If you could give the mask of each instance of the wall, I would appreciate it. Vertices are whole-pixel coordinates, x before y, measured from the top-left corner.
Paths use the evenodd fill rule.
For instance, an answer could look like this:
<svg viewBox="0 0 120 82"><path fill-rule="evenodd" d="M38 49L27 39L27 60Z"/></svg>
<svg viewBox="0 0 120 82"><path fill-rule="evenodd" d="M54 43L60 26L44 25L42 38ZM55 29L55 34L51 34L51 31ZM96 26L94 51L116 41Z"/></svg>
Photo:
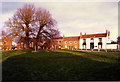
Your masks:
<svg viewBox="0 0 120 82"><path fill-rule="evenodd" d="M99 38L102 38L102 49L106 49L106 45L107 39L106 37L101 37L97 38L94 38L94 49L98 49L98 46ZM90 43L91 39L90 41L91 38L86 38L86 48L89 49L90 49ZM83 49L83 44L82 46L83 42L83 39L80 39L80 43L79 41L80 45L80 47L78 48Z"/></svg>
<svg viewBox="0 0 120 82"><path fill-rule="evenodd" d="M107 44L107 49L117 49L117 44Z"/></svg>

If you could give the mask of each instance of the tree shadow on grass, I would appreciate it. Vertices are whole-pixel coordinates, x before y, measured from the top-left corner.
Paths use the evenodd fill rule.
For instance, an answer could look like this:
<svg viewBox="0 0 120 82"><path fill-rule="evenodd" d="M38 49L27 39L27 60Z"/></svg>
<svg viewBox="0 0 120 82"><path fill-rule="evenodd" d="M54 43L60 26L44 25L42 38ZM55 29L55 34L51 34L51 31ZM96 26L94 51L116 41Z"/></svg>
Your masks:
<svg viewBox="0 0 120 82"><path fill-rule="evenodd" d="M99 52L92 52L78 51L70 51L76 53L80 54L79 53L84 55L81 55L81 56L92 59L96 61L97 61L111 63L120 63L118 62L120 59L120 55L117 53L113 54L115 53L107 53L101 52L103 53ZM69 50L68 49L68 51L69 51ZM104 60L105 60L106 61L104 61Z"/></svg>
<svg viewBox="0 0 120 82"><path fill-rule="evenodd" d="M105 62L101 62L93 60L92 60L88 57L84 57L80 55L75 55L74 53L62 52L57 52L49 50L49 52L43 51L41 51L37 53L30 53L29 51L29 54L24 53L24 54L14 56L10 57L4 61L2 63L2 76L3 81L11 81L11 80L15 81L19 81L35 80L119 80L118 77L120 66L119 68L117 64L113 64ZM115 71L112 71L113 70Z"/></svg>

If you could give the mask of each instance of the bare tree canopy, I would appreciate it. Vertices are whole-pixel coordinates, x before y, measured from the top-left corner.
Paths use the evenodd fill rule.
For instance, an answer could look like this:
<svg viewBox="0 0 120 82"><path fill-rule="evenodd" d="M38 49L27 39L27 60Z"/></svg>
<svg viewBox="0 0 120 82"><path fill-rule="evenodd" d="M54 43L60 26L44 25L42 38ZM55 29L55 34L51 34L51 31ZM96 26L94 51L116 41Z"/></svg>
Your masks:
<svg viewBox="0 0 120 82"><path fill-rule="evenodd" d="M36 21L35 26L36 30L35 28L36 34L36 44L37 46L37 42L40 40L41 41L46 41L46 43L49 39L50 40L55 36L59 34L59 32L55 27L57 23L55 20L55 19L52 18L52 16L49 11L48 11L45 9L39 8L37 9L35 15L36 13Z"/></svg>
<svg viewBox="0 0 120 82"><path fill-rule="evenodd" d="M30 4L27 4L22 7L24 8L21 8L17 9L17 10L13 17L9 19L9 20L5 22L5 24L8 28L10 33L8 34L14 37L17 36L21 37L25 37L26 39L26 46L28 50L29 46L29 38L31 38L35 37L36 39L36 46L38 46L38 42L41 41L41 42L50 40L57 35L59 35L59 32L57 28L56 29L57 21L56 23L55 19L53 19L51 14L50 13L50 12L45 9L41 8L35 8L34 5Z"/></svg>

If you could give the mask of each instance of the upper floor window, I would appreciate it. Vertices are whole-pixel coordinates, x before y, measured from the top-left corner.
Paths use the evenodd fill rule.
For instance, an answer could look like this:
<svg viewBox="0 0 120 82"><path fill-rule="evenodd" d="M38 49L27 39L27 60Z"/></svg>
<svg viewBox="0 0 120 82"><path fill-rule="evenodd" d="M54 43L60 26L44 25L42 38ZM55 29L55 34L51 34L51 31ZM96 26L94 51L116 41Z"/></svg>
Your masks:
<svg viewBox="0 0 120 82"><path fill-rule="evenodd" d="M94 38L91 38L91 42L94 42Z"/></svg>
<svg viewBox="0 0 120 82"><path fill-rule="evenodd" d="M6 44L6 41L4 41L4 44Z"/></svg>
<svg viewBox="0 0 120 82"><path fill-rule="evenodd" d="M91 40L94 40L94 38L91 38Z"/></svg>
<svg viewBox="0 0 120 82"><path fill-rule="evenodd" d="M70 44L72 44L72 41L69 41Z"/></svg>
<svg viewBox="0 0 120 82"><path fill-rule="evenodd" d="M2 45L2 42L0 42L0 45Z"/></svg>
<svg viewBox="0 0 120 82"><path fill-rule="evenodd" d="M61 43L61 41L58 42Z"/></svg>
<svg viewBox="0 0 120 82"><path fill-rule="evenodd" d="M86 39L83 39L83 43L86 43Z"/></svg>
<svg viewBox="0 0 120 82"><path fill-rule="evenodd" d="M66 44L69 42L65 41L65 45Z"/></svg>
<svg viewBox="0 0 120 82"><path fill-rule="evenodd" d="M99 42L102 42L102 38L99 38Z"/></svg>
<svg viewBox="0 0 120 82"><path fill-rule="evenodd" d="M78 42L74 41L75 44L78 44L76 43Z"/></svg>
<svg viewBox="0 0 120 82"><path fill-rule="evenodd" d="M23 45L23 42L21 42L21 45Z"/></svg>

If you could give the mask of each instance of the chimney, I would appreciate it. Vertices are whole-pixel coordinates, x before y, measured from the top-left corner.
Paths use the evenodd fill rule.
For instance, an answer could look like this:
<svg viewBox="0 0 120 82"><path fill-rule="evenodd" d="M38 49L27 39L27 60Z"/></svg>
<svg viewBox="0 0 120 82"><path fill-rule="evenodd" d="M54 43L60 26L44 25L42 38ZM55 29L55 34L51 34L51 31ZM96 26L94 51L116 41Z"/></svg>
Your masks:
<svg viewBox="0 0 120 82"><path fill-rule="evenodd" d="M87 33L83 34L86 35L86 34Z"/></svg>
<svg viewBox="0 0 120 82"><path fill-rule="evenodd" d="M108 30L106 30L107 37L110 38L110 31Z"/></svg>
<svg viewBox="0 0 120 82"><path fill-rule="evenodd" d="M80 36L82 36L82 32L80 32Z"/></svg>
<svg viewBox="0 0 120 82"><path fill-rule="evenodd" d="M65 37L63 33L63 39Z"/></svg>
<svg viewBox="0 0 120 82"><path fill-rule="evenodd" d="M108 30L106 30L107 35L108 34Z"/></svg>

